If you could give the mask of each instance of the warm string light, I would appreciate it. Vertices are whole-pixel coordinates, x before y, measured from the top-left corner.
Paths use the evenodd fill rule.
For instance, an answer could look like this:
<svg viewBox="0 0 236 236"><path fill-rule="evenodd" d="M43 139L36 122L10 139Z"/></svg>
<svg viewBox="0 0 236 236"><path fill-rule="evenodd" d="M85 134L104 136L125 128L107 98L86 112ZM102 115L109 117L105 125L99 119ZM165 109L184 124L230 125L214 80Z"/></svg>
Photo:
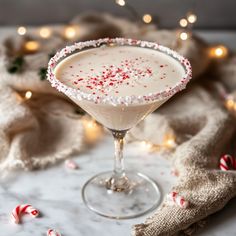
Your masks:
<svg viewBox="0 0 236 236"><path fill-rule="evenodd" d="M50 28L48 27L42 27L39 31L40 38L41 37L46 39L50 37L52 32Z"/></svg>
<svg viewBox="0 0 236 236"><path fill-rule="evenodd" d="M141 141L141 146L146 149L151 149L153 146L154 145L149 142L145 141Z"/></svg>
<svg viewBox="0 0 236 236"><path fill-rule="evenodd" d="M220 59L224 58L228 56L228 50L225 46L221 45L217 45L219 46L215 46L209 49L209 55L211 58Z"/></svg>
<svg viewBox="0 0 236 236"><path fill-rule="evenodd" d="M141 17L134 7L124 0L115 0L115 3L118 5L122 7L126 7L126 8L134 17L137 21L139 21ZM152 21L152 16L149 14L144 14L142 17L142 21L147 24L151 23Z"/></svg>
<svg viewBox="0 0 236 236"><path fill-rule="evenodd" d="M87 121L86 125L88 129L92 129L97 126L97 123L93 120L89 120L91 121Z"/></svg>
<svg viewBox="0 0 236 236"><path fill-rule="evenodd" d="M197 20L197 16L194 14L190 12L190 13L187 14L187 20L190 24L194 24Z"/></svg>
<svg viewBox="0 0 236 236"><path fill-rule="evenodd" d="M32 96L32 92L30 91L26 91L24 96L26 100L30 99Z"/></svg>
<svg viewBox="0 0 236 236"><path fill-rule="evenodd" d="M66 39L74 39L75 38L77 34L76 29L74 26L67 26L64 31L64 35Z"/></svg>
<svg viewBox="0 0 236 236"><path fill-rule="evenodd" d="M40 46L39 42L32 40L30 41L25 42L24 46L25 50L31 53L35 52L39 50Z"/></svg>
<svg viewBox="0 0 236 236"><path fill-rule="evenodd" d="M18 26L17 32L18 34L23 36L24 35L26 34L27 30L24 26L20 26L19 28Z"/></svg>
<svg viewBox="0 0 236 236"><path fill-rule="evenodd" d="M164 146L168 148L175 148L176 146L176 137L172 134L171 133L167 133L164 137L163 142Z"/></svg>
<svg viewBox="0 0 236 236"><path fill-rule="evenodd" d="M116 0L116 4L120 6L125 6L126 3L125 0Z"/></svg>
<svg viewBox="0 0 236 236"><path fill-rule="evenodd" d="M226 96L225 102L225 106L229 111L234 113L235 115L236 113L236 96L235 96L236 94L230 94Z"/></svg>
<svg viewBox="0 0 236 236"><path fill-rule="evenodd" d="M188 22L185 18L181 18L183 19L180 19L179 23L181 27L185 28L186 26L187 28Z"/></svg>
<svg viewBox="0 0 236 236"><path fill-rule="evenodd" d="M176 138L174 134L170 133L166 133L163 138L163 140L161 144L154 144L148 141L142 140L144 141L139 141L142 148L144 148L145 150L154 151L166 150L171 150L175 148L176 148L177 144L176 143ZM87 116L84 116L82 119L85 131L85 136L88 143L92 143L98 139L101 135L102 133L102 129L100 125L94 120L91 118Z"/></svg>
<svg viewBox="0 0 236 236"><path fill-rule="evenodd" d="M185 28L185 30L181 30L180 34L179 32L178 34L178 38L183 41L184 41L188 40L191 36L191 32L193 25L197 20L197 18L196 14L192 13L193 12L188 12L185 18L180 19L179 24L181 28Z"/></svg>
<svg viewBox="0 0 236 236"><path fill-rule="evenodd" d="M180 32L179 37L180 39L184 41L188 39L189 37L189 33L184 31L182 32Z"/></svg>
<svg viewBox="0 0 236 236"><path fill-rule="evenodd" d="M51 28L47 27L43 27L39 29L38 33L40 37L45 38L49 38L51 36L52 32ZM27 31L26 27L22 26L21 26L17 28L17 33L22 36L26 34L27 32Z"/></svg>
<svg viewBox="0 0 236 236"><path fill-rule="evenodd" d="M140 142L142 148L146 149L150 151L160 151L162 149L166 149L170 150L175 148L177 144L176 143L176 139L174 135L172 134L167 133L164 137L162 143L160 144L154 144L150 142L146 141L145 140Z"/></svg>
<svg viewBox="0 0 236 236"><path fill-rule="evenodd" d="M226 100L225 104L227 109L230 110L236 110L236 105L233 99L226 99Z"/></svg>
<svg viewBox="0 0 236 236"><path fill-rule="evenodd" d="M152 22L152 16L149 14L144 14L142 18L144 23L148 24Z"/></svg>
<svg viewBox="0 0 236 236"><path fill-rule="evenodd" d="M85 116L82 118L83 126L84 124L84 129L86 140L88 143L92 143L98 139L101 135L102 133L102 129L100 125L94 120L88 117L89 116Z"/></svg>

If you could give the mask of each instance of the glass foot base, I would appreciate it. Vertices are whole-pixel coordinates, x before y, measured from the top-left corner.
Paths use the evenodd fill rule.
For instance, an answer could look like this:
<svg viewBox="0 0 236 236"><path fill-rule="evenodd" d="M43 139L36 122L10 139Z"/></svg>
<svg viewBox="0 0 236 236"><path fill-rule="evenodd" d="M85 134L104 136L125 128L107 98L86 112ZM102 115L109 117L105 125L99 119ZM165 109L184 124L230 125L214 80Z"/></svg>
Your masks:
<svg viewBox="0 0 236 236"><path fill-rule="evenodd" d="M161 196L160 190L156 183L148 177L140 173L127 172L126 175L128 179L129 183L129 187L126 189L120 192L107 189L107 184L113 173L114 172L104 172L93 177L87 181L82 190L82 194L83 200L88 208L98 214L109 218L120 219L127 219L137 217L147 213L152 210L153 210L160 204Z"/></svg>

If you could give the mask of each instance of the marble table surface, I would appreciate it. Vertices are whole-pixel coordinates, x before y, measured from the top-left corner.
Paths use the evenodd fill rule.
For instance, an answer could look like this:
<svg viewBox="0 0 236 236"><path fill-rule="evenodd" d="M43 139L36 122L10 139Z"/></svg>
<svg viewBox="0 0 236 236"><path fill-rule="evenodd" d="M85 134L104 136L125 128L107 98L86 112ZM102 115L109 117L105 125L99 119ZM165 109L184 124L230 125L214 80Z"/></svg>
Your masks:
<svg viewBox="0 0 236 236"><path fill-rule="evenodd" d="M64 162L54 167L43 170L25 173L17 173L10 177L1 181L0 192L0 202L1 206L0 221L0 236L11 236L15 235L22 236L41 235L45 235L47 228L57 228L66 236L90 236L92 235L97 236L101 235L108 236L130 235L130 231L132 224L143 222L146 216L130 220L112 220L99 216L87 209L82 201L81 194L81 189L84 183L91 177L96 174L105 170L111 170L113 163L113 145L111 135L106 135L96 146L82 155L74 158L80 167L78 170L69 170L64 167ZM126 165L127 169L138 170L148 175L158 182L163 192L167 193L175 179L170 173L170 165L165 159L158 155L149 153L139 144L128 144L125 152L127 156ZM14 207L21 202L31 204L39 209L41 213L41 217L35 219L25 216L21 225L15 225L9 222L9 214Z"/></svg>
<svg viewBox="0 0 236 236"><path fill-rule="evenodd" d="M113 148L111 136L105 136L104 139L90 150L81 155L73 159L81 166L79 170L72 171L65 168L63 163L45 170L41 170L32 172L20 172L0 181L0 236L45 236L48 228L54 228L59 229L63 236L122 236L130 235L131 225L143 222L148 215L130 220L111 220L97 215L86 208L82 201L81 194L81 189L84 183L91 177L99 172L111 169L113 162L112 157ZM163 195L167 193L176 179L170 173L170 164L158 153L153 154L149 153L138 144L128 144L126 150L126 165L127 169L138 170L148 175L158 182L162 190ZM207 225L195 235L200 236L218 236L227 235L231 236L236 235L236 199L232 199L223 210L209 217ZM41 213L40 217L36 219L29 217L24 217L22 225L15 225L10 222L9 215L12 209L18 204L23 202L31 204L39 209ZM222 42L236 51L235 41L236 37L235 32L217 32L199 31L198 33L209 42ZM13 29L4 28L0 28L0 38Z"/></svg>
<svg viewBox="0 0 236 236"><path fill-rule="evenodd" d="M65 168L64 162L48 169L31 172L23 172L17 173L0 181L0 236L30 236L35 235L40 236L46 235L47 228L54 228L59 229L63 236L111 236L130 235L131 227L134 224L143 222L148 215L130 220L112 220L97 215L86 208L82 201L81 194L81 189L84 183L92 176L99 172L111 169L113 162L112 158L113 146L111 136L106 135L98 144L82 155L73 158L79 165L81 169L75 170L69 170ZM157 153L150 153L143 147L139 143L127 144L126 151L126 165L127 169L137 170L148 175L158 182L164 195L170 190L171 186L176 180L170 173L171 168L170 163ZM196 235L201 236L209 236L236 235L236 228L234 223L236 220L235 206L236 208L236 199L230 202L221 212L210 217L207 226ZM41 217L34 219L27 216L23 217L23 223L17 226L9 221L9 214L14 207L20 203L30 203L41 211Z"/></svg>

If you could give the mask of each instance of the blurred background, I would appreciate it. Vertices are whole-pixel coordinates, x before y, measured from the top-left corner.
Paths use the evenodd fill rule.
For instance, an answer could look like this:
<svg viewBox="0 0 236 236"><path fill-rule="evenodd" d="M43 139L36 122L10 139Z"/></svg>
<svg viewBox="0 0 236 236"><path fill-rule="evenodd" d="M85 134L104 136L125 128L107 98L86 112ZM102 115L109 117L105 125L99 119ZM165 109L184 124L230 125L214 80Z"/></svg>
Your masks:
<svg viewBox="0 0 236 236"><path fill-rule="evenodd" d="M66 23L72 19L76 15L89 11L108 12L117 16L124 16L130 19L136 20L136 15L141 17L145 14L150 14L154 23L155 23L162 28L175 28L178 26L178 22L184 15L187 11L191 10L195 12L198 18L198 19L194 27L196 29L219 30L236 30L236 0L209 0L205 1L195 0L126 0L126 7L121 6L123 1L120 1L120 5L114 0L33 0L0 0L0 26L15 25L35 25L57 23Z"/></svg>

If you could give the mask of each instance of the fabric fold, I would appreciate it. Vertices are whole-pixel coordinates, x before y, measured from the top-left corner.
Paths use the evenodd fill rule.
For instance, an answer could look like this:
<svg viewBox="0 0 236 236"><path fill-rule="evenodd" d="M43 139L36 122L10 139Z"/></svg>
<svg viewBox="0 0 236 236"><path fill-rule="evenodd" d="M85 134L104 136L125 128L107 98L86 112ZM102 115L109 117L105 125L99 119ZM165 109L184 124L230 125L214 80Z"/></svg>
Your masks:
<svg viewBox="0 0 236 236"><path fill-rule="evenodd" d="M235 131L234 119L222 106L222 104L217 104L210 94L207 93L205 89L199 86L194 86L179 98L173 100L169 106L163 107L161 113L171 123L170 127L174 127L176 136L179 136L177 130L185 130L191 133L191 129L195 131L190 139L178 145L176 150L171 157L173 166L179 174L177 183L173 186L172 190L179 193L190 202L189 208L185 209L172 205L165 199L154 215L143 224L135 225L133 229L133 235L138 236L159 236L176 235L177 233L186 229L196 222L200 221L209 215L222 209L230 199L236 196L236 171L223 172L219 168L219 159L227 146L230 142ZM171 108L173 106L182 110L187 105L188 111L182 114L181 121L178 113L177 116ZM145 125L149 126L153 125L147 122ZM190 129L185 128L186 123ZM192 116L193 120L188 118ZM194 104L191 106L186 104ZM209 102L205 103L206 99ZM185 100L185 105L182 103ZM197 107L202 109L195 109Z"/></svg>

